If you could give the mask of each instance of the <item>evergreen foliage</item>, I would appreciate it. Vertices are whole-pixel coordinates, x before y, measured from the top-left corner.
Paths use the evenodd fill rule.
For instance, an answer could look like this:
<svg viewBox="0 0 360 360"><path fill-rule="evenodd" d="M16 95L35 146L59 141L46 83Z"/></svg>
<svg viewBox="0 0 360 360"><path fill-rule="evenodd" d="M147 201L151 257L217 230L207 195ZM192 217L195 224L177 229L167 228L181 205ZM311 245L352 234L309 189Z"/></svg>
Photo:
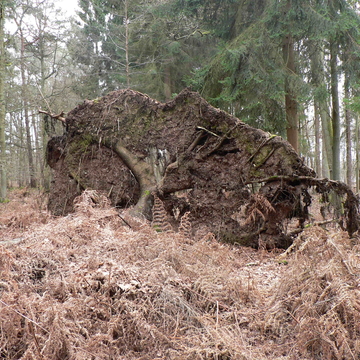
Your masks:
<svg viewBox="0 0 360 360"><path fill-rule="evenodd" d="M155 1L129 1L127 6L127 0L118 2L81 0L79 15L82 21L76 28L76 35L70 45L72 57L81 65L83 82L87 83L78 90L87 97L96 97L116 89L130 87L147 93L152 96L162 100L171 98L172 94L180 91L185 85L183 80L192 68L199 66L204 62L205 55L209 53L209 42L206 35L195 25L193 20L182 15L177 16L175 4L171 2ZM199 48L205 44L204 52L199 53Z"/></svg>
<svg viewBox="0 0 360 360"><path fill-rule="evenodd" d="M323 113L331 113L330 103L334 104L335 98L330 99L331 73L329 58L331 44L337 44L336 62L332 79L338 81L346 68L352 68L346 74L351 77L351 89L358 81L359 70L356 59L358 57L360 18L353 1L300 1L283 1L254 2L242 1L234 2L238 10L232 12L231 27L226 40L219 49L218 53L213 59L195 72L193 77L189 82L215 105L232 112L241 119L253 125L285 136L287 114L284 98L289 94L297 103L298 116L315 101L321 108ZM333 113L332 118L327 117L325 121L330 121L330 138L328 146L333 148L329 160L331 166L333 156L337 159L340 153L339 132L341 130ZM286 62L288 56L281 51L287 36L291 36L295 53L295 69L288 69ZM323 122L323 132L327 125ZM208 19L204 16L204 24ZM214 26L222 26L214 22Z"/></svg>
<svg viewBox="0 0 360 360"><path fill-rule="evenodd" d="M345 131L348 147L359 139L357 117L359 112L360 36L359 4L353 0L154 0L78 0L79 12L66 23L56 10L52 1L14 0L4 2L9 11L6 21L16 28L5 40L6 57L7 89L5 101L9 115L4 126L10 163L14 164L7 169L10 180L20 175L26 185L29 174L27 170L30 154L24 155L25 144L31 142L30 150L35 154L35 177L43 177L41 152L46 141L46 130L52 135L60 130L51 122L32 115L40 106L55 113L69 110L80 100L97 98L113 90L129 88L143 92L161 101L169 100L187 85L198 91L213 104L233 114L251 125L285 137L289 135L290 124L299 135L299 150L310 166L315 166L315 152L321 160L315 167L320 176L340 177L344 168L340 160L346 150L342 143ZM25 92L29 119L28 140L25 136L24 96ZM21 56L20 27L13 22L16 17L22 21L24 48ZM348 157L346 167L360 172L360 159L355 163ZM20 85L21 65L23 70L24 85ZM65 93L70 96L58 96Z"/></svg>

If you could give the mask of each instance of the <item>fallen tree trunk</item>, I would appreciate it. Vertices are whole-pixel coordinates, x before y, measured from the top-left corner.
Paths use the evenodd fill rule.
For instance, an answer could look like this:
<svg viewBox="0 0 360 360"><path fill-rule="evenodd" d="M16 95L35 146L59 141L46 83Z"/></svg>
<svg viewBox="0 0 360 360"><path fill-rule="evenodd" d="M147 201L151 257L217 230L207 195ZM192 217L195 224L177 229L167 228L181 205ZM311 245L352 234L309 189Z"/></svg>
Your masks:
<svg viewBox="0 0 360 360"><path fill-rule="evenodd" d="M119 208L131 208L132 213L151 220L152 214L153 192L162 200L175 230L179 225L181 217L188 212L194 234L200 236L210 231L223 240L257 247L260 238L271 237L272 246L288 247L292 241L283 231L280 225L285 218L298 217L304 223L311 198L306 190L315 184L306 179L315 179L315 172L306 166L288 142L279 137L251 127L225 112L213 107L197 94L186 89L173 100L164 104L156 101L143 94L130 90L124 90L113 92L102 98L84 102L71 111L65 119L66 133L62 136L51 139L48 144L48 163L54 170L54 180L50 196L49 209L58 216L73 211L73 200L83 189L94 189L102 191ZM252 225L245 217L241 218L240 209L253 206L254 215ZM252 198L256 188L260 188L264 200ZM271 204L262 209L256 207L267 201ZM276 182L274 176L282 178Z"/></svg>

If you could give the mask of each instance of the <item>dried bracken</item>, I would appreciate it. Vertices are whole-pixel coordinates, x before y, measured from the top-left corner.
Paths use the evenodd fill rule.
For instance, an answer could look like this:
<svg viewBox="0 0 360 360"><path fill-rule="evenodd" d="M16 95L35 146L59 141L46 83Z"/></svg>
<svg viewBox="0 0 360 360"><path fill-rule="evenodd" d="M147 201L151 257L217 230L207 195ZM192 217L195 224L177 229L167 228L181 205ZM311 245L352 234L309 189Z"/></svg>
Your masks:
<svg viewBox="0 0 360 360"><path fill-rule="evenodd" d="M219 243L214 234L209 233L199 240L188 238L187 219L191 214L184 215L178 232L157 232L149 222L117 211L109 206L106 197L94 191L86 191L75 202L76 212L65 217L46 218L46 223L39 221L33 208L33 221L24 229L14 224L1 223L6 230L0 234L0 350L0 357L9 360L22 359L57 359L61 360L106 359L170 359L243 360L350 359L359 357L359 285L357 275L360 269L359 246L343 232L312 227L297 238L292 249L281 258L278 254ZM0 205L1 214L16 205L10 203ZM34 196L27 196L26 202L33 202ZM22 199L19 193L13 201ZM259 210L265 215L265 208Z"/></svg>
<svg viewBox="0 0 360 360"><path fill-rule="evenodd" d="M198 242L189 242L186 236L186 217L183 221L184 233L157 232L147 221L135 220L139 230L135 231L124 223L115 209L108 207L104 198L95 192L87 191L75 200L76 212L65 217L50 219L47 224L36 224L23 235L22 241L15 245L4 242L0 247L1 294L0 313L2 324L0 331L1 358L10 359L180 359L248 359L249 338L235 339L243 332L244 320L256 317L253 309L245 310L245 304L249 305L257 301L255 285L250 286L238 279L238 266L246 266L228 246L219 244L212 235ZM157 205L161 208L161 199Z"/></svg>
<svg viewBox="0 0 360 360"><path fill-rule="evenodd" d="M163 203L159 197L154 193L153 195L154 199L154 203L152 209L152 225L155 230L159 232L168 232L173 230L168 218L168 215L166 211Z"/></svg>
<svg viewBox="0 0 360 360"><path fill-rule="evenodd" d="M266 317L265 326L266 330L274 333L278 339L279 343L287 343L295 338L291 353L295 355L306 354L312 359L357 359L360 355L360 295L359 280L360 262L358 246L352 248L348 235L343 232L329 233L323 229L315 227L307 230L298 239L294 246L293 265L279 283Z"/></svg>

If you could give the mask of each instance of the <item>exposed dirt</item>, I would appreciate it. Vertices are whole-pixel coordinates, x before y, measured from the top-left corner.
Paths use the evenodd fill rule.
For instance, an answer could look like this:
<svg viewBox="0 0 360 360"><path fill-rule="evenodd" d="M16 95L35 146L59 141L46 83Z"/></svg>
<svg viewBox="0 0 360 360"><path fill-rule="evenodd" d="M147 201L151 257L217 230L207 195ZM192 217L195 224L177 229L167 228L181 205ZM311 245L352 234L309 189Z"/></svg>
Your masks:
<svg viewBox="0 0 360 360"><path fill-rule="evenodd" d="M306 166L290 145L281 138L250 127L233 116L211 106L198 94L185 89L173 100L165 104L160 103L143 94L130 90L123 90L110 93L104 97L80 104L67 115L65 136L50 139L48 146L48 163L54 170L54 178L49 201L49 210L56 215L64 215L74 211L72 200L85 189L95 189L110 198L112 205L121 208L141 205L141 213L151 221L152 194L154 191L163 201L172 226L177 229L184 214L188 213L194 235L198 238L211 231L220 239L233 243L256 246L261 242L266 247L288 247L293 241L291 234L285 233L282 224L288 218L297 217L301 228L308 219L308 207L312 201L308 189L313 185L297 178L314 177L314 172ZM357 210L352 219L357 230ZM358 205L354 196L352 209ZM142 203L141 199L146 197L150 198ZM147 186L141 185L145 178Z"/></svg>

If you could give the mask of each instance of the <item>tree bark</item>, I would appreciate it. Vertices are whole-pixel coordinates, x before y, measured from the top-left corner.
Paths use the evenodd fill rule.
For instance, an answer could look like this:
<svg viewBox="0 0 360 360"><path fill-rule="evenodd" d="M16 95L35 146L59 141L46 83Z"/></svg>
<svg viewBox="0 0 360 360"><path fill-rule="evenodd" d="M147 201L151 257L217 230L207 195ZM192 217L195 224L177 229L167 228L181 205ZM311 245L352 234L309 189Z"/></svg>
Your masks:
<svg viewBox="0 0 360 360"><path fill-rule="evenodd" d="M5 200L7 193L7 188L6 165L6 152L5 129L5 120L6 116L5 103L4 93L5 81L5 60L4 37L5 0L0 0L0 200Z"/></svg>
<svg viewBox="0 0 360 360"><path fill-rule="evenodd" d="M315 137L315 170L319 177L322 173L322 169L321 158L320 154L322 153L321 148L321 144L320 142L321 138L320 117L319 105L317 101L314 101L314 117Z"/></svg>
<svg viewBox="0 0 360 360"><path fill-rule="evenodd" d="M356 176L355 175L356 181L356 192L359 192L360 188L360 143L360 137L359 130L360 132L359 116L355 116L355 131L356 151L356 164L355 168Z"/></svg>
<svg viewBox="0 0 360 360"><path fill-rule="evenodd" d="M124 10L125 14L125 58L126 65L125 63L126 70L126 74L127 88L130 88L130 74L129 55L129 27L128 8L128 0L124 0L124 4L125 8Z"/></svg>
<svg viewBox="0 0 360 360"><path fill-rule="evenodd" d="M25 39L21 29L20 28L21 48L21 61L20 68L22 84L22 97L24 113L25 128L26 134L26 144L28 159L29 167L30 187L35 188L36 186L35 168L32 148L31 133L30 126L29 109L29 105L27 99L27 91L26 89L27 85L25 69Z"/></svg>
<svg viewBox="0 0 360 360"><path fill-rule="evenodd" d="M338 63L337 65L338 57L338 45L336 41L332 41L330 45L330 62L331 84L332 110L332 130L333 134L332 139L332 164L333 168L332 175L332 179L336 180L340 180L340 108L339 104L338 77Z"/></svg>
<svg viewBox="0 0 360 360"><path fill-rule="evenodd" d="M294 42L293 36L289 33L284 37L282 49L283 53L283 59L286 67L285 90L285 107L286 111L287 133L287 138L288 142L292 145L297 153L299 149L298 136L299 119L298 112L298 105L297 101L296 94L290 81L290 77L296 74ZM291 10L291 2L292 1L288 0L285 7L285 15Z"/></svg>
<svg viewBox="0 0 360 360"><path fill-rule="evenodd" d="M353 178L352 154L352 141L351 116L351 112L347 105L344 105L345 111L345 122L346 144L346 181L349 187L352 188ZM345 74L344 93L345 99L350 99L350 86L349 81L348 74Z"/></svg>
<svg viewBox="0 0 360 360"><path fill-rule="evenodd" d="M312 80L315 92L314 97L314 107L315 121L319 121L318 127L315 122L315 132L321 128L321 132L315 137L319 138L322 137L322 157L318 156L317 159L322 160L321 169L322 172L318 172L318 175L322 174L322 176L327 178L331 177L331 170L332 166L331 163L332 159L331 138L331 125L328 113L328 104L327 91L325 81L323 58L323 51L321 43L315 41L311 43L312 55L311 59L312 75ZM316 153L320 155L320 152Z"/></svg>

